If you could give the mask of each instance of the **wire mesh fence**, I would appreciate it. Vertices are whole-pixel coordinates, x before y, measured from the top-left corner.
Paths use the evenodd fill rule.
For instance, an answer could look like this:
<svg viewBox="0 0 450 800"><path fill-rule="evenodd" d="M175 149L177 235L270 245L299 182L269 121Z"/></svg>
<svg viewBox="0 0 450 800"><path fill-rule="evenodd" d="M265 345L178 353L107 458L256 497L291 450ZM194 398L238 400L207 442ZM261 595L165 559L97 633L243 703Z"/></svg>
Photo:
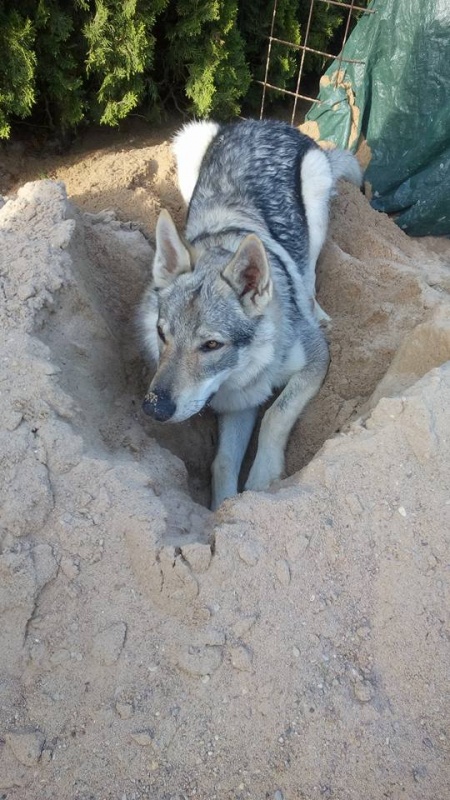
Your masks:
<svg viewBox="0 0 450 800"><path fill-rule="evenodd" d="M321 56L324 62L338 60L338 66L336 74L337 81L343 63L365 63L361 61L357 61L343 57L343 51L354 21L361 14L373 14L375 11L351 0L347 2L339 0L311 0L302 44L298 44L277 38L274 34L277 12L278 0L274 1L270 32L268 39L268 45L264 81L255 81L263 87L260 111L260 120L264 117L268 89L293 98L293 104L290 123L294 125L299 99L313 103L321 103L318 99L302 92L305 69L305 58L307 53ZM308 45L315 11L320 3L324 3L341 8L346 12L345 23L342 30L339 53L330 53L316 49ZM270 72L272 49L273 42L296 51L300 54L295 90L274 85L270 80Z"/></svg>

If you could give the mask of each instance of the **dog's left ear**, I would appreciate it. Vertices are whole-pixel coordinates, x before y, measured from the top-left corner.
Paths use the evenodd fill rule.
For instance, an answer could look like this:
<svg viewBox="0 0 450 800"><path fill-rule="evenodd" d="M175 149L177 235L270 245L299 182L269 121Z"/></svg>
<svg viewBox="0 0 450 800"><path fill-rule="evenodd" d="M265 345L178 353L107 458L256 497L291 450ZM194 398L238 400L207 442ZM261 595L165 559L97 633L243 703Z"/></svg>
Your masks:
<svg viewBox="0 0 450 800"><path fill-rule="evenodd" d="M272 282L270 274L270 269L263 244L255 234L249 234L241 243L235 255L222 274L225 279L231 285L238 295L244 308L250 316L261 315L272 296Z"/></svg>
<svg viewBox="0 0 450 800"><path fill-rule="evenodd" d="M167 210L163 209L160 213L156 227L156 250L153 265L153 278L155 286L159 288L163 288L171 283L175 278L181 274L192 270L191 252L181 239L172 218Z"/></svg>

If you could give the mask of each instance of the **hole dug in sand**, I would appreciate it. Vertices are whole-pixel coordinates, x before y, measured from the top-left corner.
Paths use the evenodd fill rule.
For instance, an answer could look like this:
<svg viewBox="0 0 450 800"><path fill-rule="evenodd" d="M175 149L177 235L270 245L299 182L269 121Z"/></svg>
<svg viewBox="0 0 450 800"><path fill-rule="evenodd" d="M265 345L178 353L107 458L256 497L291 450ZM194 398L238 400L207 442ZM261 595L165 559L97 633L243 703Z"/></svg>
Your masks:
<svg viewBox="0 0 450 800"><path fill-rule="evenodd" d="M213 415L207 412L179 425L160 425L141 414L141 403L151 375L139 350L135 326L136 311L149 275L153 252L151 245L135 226L119 222L112 211L96 215L78 213L65 199L61 185L43 182L26 185L6 216L12 238L16 226L18 239L28 236L34 247L34 262L18 269L19 296L26 301L19 314L47 349L58 376L57 381L71 407L71 425L81 438L85 452L107 452L128 458L145 469L156 453L159 461L170 469L148 469L148 484L156 494L176 492L184 500L177 524L184 535L190 529L183 517L191 505L187 490L195 502L208 507L211 463L215 452L216 427ZM287 448L286 471L290 477L308 463L324 442L363 412L367 413L381 394L377 389L403 339L422 321L429 320L413 334L420 339L421 359L409 359L407 370L396 360L382 384L388 394L405 389L427 371L449 358L448 327L441 310L443 284L449 278L441 262L399 231L387 218L375 213L355 188L344 183L333 207L330 236L321 257L318 270L319 301L333 320L330 335L331 364L324 386L295 427ZM50 237L52 258L37 279L32 270L46 236ZM242 472L247 470L254 455L256 439L254 435ZM187 476L177 460L164 455L155 442L185 462ZM430 288L438 283L440 291Z"/></svg>
<svg viewBox="0 0 450 800"><path fill-rule="evenodd" d="M416 384L417 378L450 357L448 267L373 211L353 187L344 187L334 206L331 233L320 264L320 302L333 319L330 370L325 385L293 432L286 457L290 478L274 493L245 494L213 515L196 501L206 502L215 425L208 416L175 427L152 425L139 411L147 380L130 323L149 270L152 249L140 233L109 215L83 216L67 203L63 187L50 181L27 185L0 209L2 303L0 307L0 513L0 731L3 742L0 787L34 800L38 784L43 796L86 797L296 798L393 796L397 790L413 800L445 797L448 785L444 772L448 650L443 609L449 606L445 578L448 522L450 369L441 367ZM364 424L348 422L359 412L367 415L380 394L394 394L400 388L402 396L379 401ZM348 433L324 443L324 439L347 426ZM295 472L316 453L304 471Z"/></svg>

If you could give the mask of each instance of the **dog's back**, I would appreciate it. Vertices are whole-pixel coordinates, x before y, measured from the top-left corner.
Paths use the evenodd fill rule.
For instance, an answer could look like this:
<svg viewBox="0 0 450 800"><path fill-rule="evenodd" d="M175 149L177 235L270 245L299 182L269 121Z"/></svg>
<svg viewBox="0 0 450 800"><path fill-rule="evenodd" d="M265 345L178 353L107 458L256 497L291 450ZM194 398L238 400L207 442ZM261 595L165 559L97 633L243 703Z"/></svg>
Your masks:
<svg viewBox="0 0 450 800"><path fill-rule="evenodd" d="M311 139L288 124L277 121L262 121L248 120L227 125L211 122L189 123L174 139L174 151L177 161L180 190L189 206L186 236L192 242L225 229L245 230L246 222L249 231L254 230L263 240L266 248L275 243L279 257L295 282L295 273L301 275L308 297L315 296L315 265L326 235L329 201L338 179L342 177L356 184L361 184L361 172L355 157L347 151L324 151Z"/></svg>
<svg viewBox="0 0 450 800"><path fill-rule="evenodd" d="M318 149L314 142L287 124L269 121L259 122L251 120L220 127L210 143L203 158L199 175L190 203L186 231L189 239L191 232L198 236L197 226L200 219L207 233L209 215L205 216L205 209L221 210L225 219L230 219L229 212L235 212L243 225L246 218L264 224L271 236L283 246L303 273L308 257L308 229L301 187L301 163L308 150Z"/></svg>

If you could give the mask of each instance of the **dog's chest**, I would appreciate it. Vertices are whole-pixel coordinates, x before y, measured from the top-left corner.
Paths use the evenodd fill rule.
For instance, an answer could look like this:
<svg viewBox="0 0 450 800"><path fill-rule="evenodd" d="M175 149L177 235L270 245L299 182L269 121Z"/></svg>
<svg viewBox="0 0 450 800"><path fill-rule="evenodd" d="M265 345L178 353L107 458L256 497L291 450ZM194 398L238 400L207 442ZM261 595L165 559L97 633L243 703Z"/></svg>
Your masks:
<svg viewBox="0 0 450 800"><path fill-rule="evenodd" d="M271 362L255 377L250 380L249 370L244 368L240 371L230 376L219 389L211 402L211 407L219 413L242 410L246 408L260 406L269 399L276 390L284 387L292 375L303 368L306 362L304 349L300 342L296 342L289 350L286 357L281 361L278 356L275 348Z"/></svg>

